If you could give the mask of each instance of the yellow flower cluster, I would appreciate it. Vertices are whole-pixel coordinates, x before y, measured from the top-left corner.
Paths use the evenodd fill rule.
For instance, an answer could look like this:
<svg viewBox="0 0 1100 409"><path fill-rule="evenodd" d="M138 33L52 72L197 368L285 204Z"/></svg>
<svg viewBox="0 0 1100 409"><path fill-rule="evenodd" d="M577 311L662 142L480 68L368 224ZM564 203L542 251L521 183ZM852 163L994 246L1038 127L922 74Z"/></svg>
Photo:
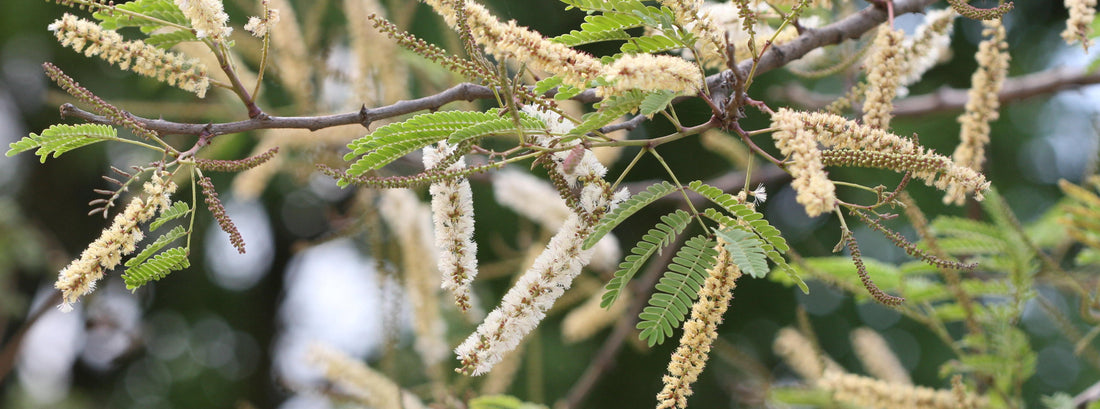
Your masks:
<svg viewBox="0 0 1100 409"><path fill-rule="evenodd" d="M980 43L976 57L978 67L972 76L972 85L968 93L968 99L964 112L958 119L961 125L960 142L952 156L957 165L980 171L984 160L985 146L989 143L990 123L999 118L999 101L998 97L1007 73L1009 62L1009 56L1007 52L1006 32L1000 19L981 21L984 27L983 34L987 38ZM945 203L962 204L965 200L965 191L956 187L948 190L948 194L944 199Z"/></svg>
<svg viewBox="0 0 1100 409"><path fill-rule="evenodd" d="M146 44L140 40L126 41L116 31L106 30L94 22L66 13L63 17L48 26L63 46L70 47L88 57L99 56L111 64L118 64L120 69L127 70L162 81L187 91L196 93L200 98L204 97L210 84L206 67L193 59Z"/></svg>
<svg viewBox="0 0 1100 409"><path fill-rule="evenodd" d="M892 117L893 103L900 81L903 70L904 57L901 52L904 33L899 30L893 30L884 25L879 31L873 45L874 52L867 61L868 69L867 79L869 87L866 92L863 108L863 124L883 129L888 129Z"/></svg>
<svg viewBox="0 0 1100 409"><path fill-rule="evenodd" d="M147 197L147 202L136 197L131 200L124 211L115 216L111 226L104 230L101 235L84 250L79 258L60 271L55 287L62 292L63 302L60 306L62 311L71 311L73 303L77 302L81 296L94 291L96 283L104 276L105 272L118 266L123 256L133 253L138 242L144 237L140 225L149 220L160 211L169 207L171 194L176 190L176 184L165 174L154 174L149 181L144 184L143 188Z"/></svg>
<svg viewBox="0 0 1100 409"><path fill-rule="evenodd" d="M1073 44L1080 41L1087 51L1090 44L1089 38L1092 33L1092 24L1095 17L1097 5L1097 0L1065 0L1065 5L1069 12L1069 17L1066 24L1066 29L1060 34L1068 44Z"/></svg>
<svg viewBox="0 0 1100 409"><path fill-rule="evenodd" d="M984 407L986 403L984 399L967 393L958 382L953 390L939 390L878 380L872 378L830 370L825 373L818 383L821 388L833 392L834 399L862 407L873 408L912 409L967 409Z"/></svg>
<svg viewBox="0 0 1100 409"><path fill-rule="evenodd" d="M777 148L791 161L787 167L793 177L792 186L797 192L796 201L803 205L808 215L814 217L834 210L836 203L835 187L825 171L822 159L822 152L818 147L817 134L805 126L802 120L784 108L772 117L772 127L777 128L773 135Z"/></svg>
<svg viewBox="0 0 1100 409"><path fill-rule="evenodd" d="M715 266L708 270L709 274L699 292L699 297L692 307L691 318L684 323L684 330L679 346L672 356L668 368L668 374L663 377L664 389L657 395L658 409L666 409L676 407L682 409L687 407L687 399L692 393L691 386L701 373L705 365L712 345L717 336L717 328L732 299L732 293L736 285L736 281L742 274L724 247L725 243L719 240L717 257Z"/></svg>

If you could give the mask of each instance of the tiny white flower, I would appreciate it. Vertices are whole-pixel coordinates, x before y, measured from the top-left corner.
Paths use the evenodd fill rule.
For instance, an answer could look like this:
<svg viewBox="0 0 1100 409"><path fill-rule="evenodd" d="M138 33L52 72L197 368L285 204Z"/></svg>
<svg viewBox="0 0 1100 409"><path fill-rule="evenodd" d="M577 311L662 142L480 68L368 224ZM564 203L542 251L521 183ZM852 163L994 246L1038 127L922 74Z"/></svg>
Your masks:
<svg viewBox="0 0 1100 409"><path fill-rule="evenodd" d="M763 204L767 199L766 187L762 184L760 184L751 192L754 197L754 204Z"/></svg>

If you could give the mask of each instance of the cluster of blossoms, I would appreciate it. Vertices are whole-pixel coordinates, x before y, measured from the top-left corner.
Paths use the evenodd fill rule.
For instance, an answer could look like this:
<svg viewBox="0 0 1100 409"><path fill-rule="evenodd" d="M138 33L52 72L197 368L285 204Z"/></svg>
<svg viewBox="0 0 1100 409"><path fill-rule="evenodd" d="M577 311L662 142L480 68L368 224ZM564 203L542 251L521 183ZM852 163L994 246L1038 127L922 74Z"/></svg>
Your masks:
<svg viewBox="0 0 1100 409"><path fill-rule="evenodd" d="M781 151L792 159L788 167L795 179L792 185L798 192L797 201L805 207L808 214L814 216L830 211L836 207L835 188L824 172L819 143L827 148L843 149L880 154L896 154L914 158L913 162L890 160L886 162L915 166L911 168L893 169L900 171L911 171L913 176L940 190L973 194L977 200L982 200L982 194L990 185L983 175L971 168L954 163L950 159L928 151L912 141L881 129L859 124L834 114L804 112L781 108L772 117L773 137Z"/></svg>
<svg viewBox="0 0 1100 409"><path fill-rule="evenodd" d="M71 311L73 303L77 302L82 295L92 292L97 282L102 279L105 273L119 265L123 257L134 252L137 244L144 236L140 225L150 220L159 212L169 207L171 194L178 188L167 173L154 173L150 180L144 184L143 189L147 196L146 200L136 197L131 200L125 209L114 218L111 226L104 230L101 235L84 250L79 258L60 271L55 287L62 292L63 302L60 307L64 311Z"/></svg>
<svg viewBox="0 0 1100 409"><path fill-rule="evenodd" d="M594 80L601 77L617 83L611 87L603 87L599 92L601 96L609 96L632 90L670 90L686 94L694 94L703 86L702 72L695 66L679 58L644 54L625 57L609 65L602 64L599 59L559 43L553 42L534 31L518 25L513 20L503 24L483 6L473 1L462 0L466 22L475 41L484 47L487 52L496 56L512 58L525 63L528 67L558 75L565 84L579 88L586 88ZM453 27L458 28L458 13L453 2L441 0L425 0Z"/></svg>
<svg viewBox="0 0 1100 409"><path fill-rule="evenodd" d="M1066 29L1061 34L1062 38L1069 44L1073 44L1080 41L1087 50L1090 44L1089 38L1092 33L1092 24L1095 17L1097 5L1097 0L1065 0L1065 5L1069 12Z"/></svg>
<svg viewBox="0 0 1100 409"><path fill-rule="evenodd" d="M687 399L692 393L691 386L702 372L707 361L711 347L717 337L717 328L732 299L736 281L742 274L725 248L725 242L719 240L717 248L718 252L714 266L707 270L708 274L698 295L698 299L692 306L691 317L683 325L684 332L677 349L673 354L668 365L668 374L663 377L664 388L657 396L658 409L678 408L683 409L687 407Z"/></svg>
<svg viewBox="0 0 1100 409"><path fill-rule="evenodd" d="M195 30L196 37L200 38L210 38L215 41L221 41L226 40L232 31L232 28L227 26L228 17L225 11L221 0L175 0L175 4L191 22L192 26Z"/></svg>
<svg viewBox="0 0 1100 409"><path fill-rule="evenodd" d="M264 37L272 27L280 21L280 13L279 9L275 9L267 8L268 1L264 0L265 15L263 17L255 16L250 17L244 29L256 37Z"/></svg>
<svg viewBox="0 0 1100 409"><path fill-rule="evenodd" d="M899 30L893 30L886 26L882 26L879 30L873 45L874 51L867 63L868 67L867 81L869 87L865 94L863 124L883 129L888 129L892 117L893 101L897 94L904 63L901 45L904 39L904 33Z"/></svg>
<svg viewBox="0 0 1100 409"><path fill-rule="evenodd" d="M641 54L632 54L623 56L605 68L603 72L604 78L614 85L596 88L597 96L616 95L633 89L646 90L667 90L682 94L693 94L698 92L703 80L701 71L691 63L681 58L663 55Z"/></svg>
<svg viewBox="0 0 1100 409"><path fill-rule="evenodd" d="M193 59L146 44L140 40L126 41L116 31L106 30L94 22L66 13L63 17L48 26L62 45L84 53L87 57L99 56L111 64L118 64L119 68L150 77L204 97L210 83L206 67Z"/></svg>
<svg viewBox="0 0 1100 409"><path fill-rule="evenodd" d="M985 146L989 143L990 123L999 118L999 102L998 95L1004 82L1009 66L1009 54L1007 53L1006 32L1000 19L983 21L985 39L980 43L976 57L978 67L973 74L964 113L958 119L961 125L960 142L953 155L953 159L958 165L980 170L985 158ZM957 187L949 190L943 202L961 204L965 201L965 191Z"/></svg>
<svg viewBox="0 0 1100 409"><path fill-rule="evenodd" d="M904 62L901 66L902 73L899 87L897 93L900 98L909 94L907 86L916 83L927 71L950 55L950 38L954 26L953 22L959 15L951 8L927 11L923 25L918 27L913 37L906 40L903 47Z"/></svg>
<svg viewBox="0 0 1100 409"><path fill-rule="evenodd" d="M570 287L573 280L592 257L594 249L583 250L583 242L591 233L600 216L611 209L629 194L624 190L612 196L607 183L602 179L607 170L590 150L585 149L574 166L564 166L570 151L557 152L551 156L553 177L561 178L567 186L580 186L578 205L567 217L560 229L530 267L504 296L500 305L489 314L476 331L454 350L462 364L461 372L474 375L485 374L510 351L514 349L528 333L536 327L556 300ZM544 120L548 127L548 134L536 137L534 142L541 146L550 147L560 140L556 135L568 134L573 124L563 121L558 114L538 111L525 106L525 112Z"/></svg>
<svg viewBox="0 0 1100 409"><path fill-rule="evenodd" d="M426 409L427 407L416 395L404 390L395 382L383 374L368 367L358 360L334 349L315 345L309 350L309 357L315 364L321 368L326 379L359 402L377 408Z"/></svg>
<svg viewBox="0 0 1100 409"><path fill-rule="evenodd" d="M474 216L471 185L467 179L463 178L458 180L443 181L432 183L429 190L432 197L431 205L435 230L436 248L440 250L438 265L443 278L442 287L452 293L459 308L464 312L470 309L470 287L477 273L477 244L473 241L474 225ZM423 163L426 169L433 169L445 158L454 153L455 147L441 141L438 147L424 147ZM460 158L446 169L451 170L458 170L465 167L465 158Z"/></svg>
<svg viewBox="0 0 1100 409"><path fill-rule="evenodd" d="M383 192L378 204L378 210L395 237L402 252L401 265L403 273L403 284L412 309L414 328L416 335L414 346L426 365L432 366L446 358L448 349L444 336L446 332L446 324L440 315L438 301L439 277L436 260L438 256L433 237L431 210L421 202L415 193L404 189L390 189Z"/></svg>
<svg viewBox="0 0 1100 409"><path fill-rule="evenodd" d="M662 0L661 4L668 7L673 11L675 19L682 24L701 41L699 60L707 67L723 67L727 64L726 57L726 30L719 26L704 8L704 0Z"/></svg>
<svg viewBox="0 0 1100 409"><path fill-rule="evenodd" d="M966 392L963 386L957 382L953 390L938 390L926 387L915 386L890 382L829 369L817 383L821 388L832 392L835 400L864 407L910 409L967 409L984 407L988 402L981 398Z"/></svg>

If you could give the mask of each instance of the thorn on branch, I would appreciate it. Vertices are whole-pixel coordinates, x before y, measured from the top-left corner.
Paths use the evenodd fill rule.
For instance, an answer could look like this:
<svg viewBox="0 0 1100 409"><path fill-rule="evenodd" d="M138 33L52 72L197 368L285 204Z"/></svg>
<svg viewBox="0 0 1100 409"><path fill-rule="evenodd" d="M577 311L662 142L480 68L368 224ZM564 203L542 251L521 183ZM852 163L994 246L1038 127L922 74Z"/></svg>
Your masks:
<svg viewBox="0 0 1100 409"><path fill-rule="evenodd" d="M363 127L368 129L372 121L369 114L369 111L364 103L358 113L359 117L359 122Z"/></svg>

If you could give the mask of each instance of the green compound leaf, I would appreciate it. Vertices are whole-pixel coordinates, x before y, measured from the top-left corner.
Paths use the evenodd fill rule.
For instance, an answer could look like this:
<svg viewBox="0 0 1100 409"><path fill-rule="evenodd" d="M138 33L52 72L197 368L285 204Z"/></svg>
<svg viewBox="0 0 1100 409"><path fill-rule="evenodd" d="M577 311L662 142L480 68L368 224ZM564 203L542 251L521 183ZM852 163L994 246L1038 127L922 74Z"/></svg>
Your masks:
<svg viewBox="0 0 1100 409"><path fill-rule="evenodd" d="M448 143L454 145L470 140L495 135L514 135L516 132L516 126L514 120L511 116L506 116L473 125L454 132L448 138ZM521 131L525 134L545 132L546 126L541 120L521 114L520 124L522 128Z"/></svg>
<svg viewBox="0 0 1100 409"><path fill-rule="evenodd" d="M172 32L152 34L144 41L146 44L167 50L180 43L194 41L198 41L197 37L192 32L183 30L177 30Z"/></svg>
<svg viewBox="0 0 1100 409"><path fill-rule="evenodd" d="M579 136L598 129L609 124L624 115L638 108L645 99L647 94L640 91L634 90L621 95L617 95L604 100L600 105L597 111L592 113L586 114L582 119L582 123L578 124L569 134Z"/></svg>
<svg viewBox="0 0 1100 409"><path fill-rule="evenodd" d="M128 290L133 290L146 284L151 281L157 281L173 271L181 270L190 266L187 249L183 247L176 247L165 251L159 254L136 267L128 268L122 276Z"/></svg>
<svg viewBox="0 0 1100 409"><path fill-rule="evenodd" d="M585 17L585 22L580 25L581 30L573 30L569 33L550 39L554 41L569 46L574 46L596 42L620 40L627 40L632 37L624 31L631 28L640 27L642 23L641 19L629 14L613 13L598 15L590 15Z"/></svg>
<svg viewBox="0 0 1100 409"><path fill-rule="evenodd" d="M602 295L601 307L608 308L618 299L622 291L630 280L652 255L671 244L675 237L685 229L691 218L690 214L682 210L676 210L675 212L662 216L660 221L634 246L619 267L612 278L605 287L606 292Z"/></svg>
<svg viewBox="0 0 1100 409"><path fill-rule="evenodd" d="M187 233L183 226L176 226L153 242L148 245L137 255L133 257L125 263L125 267L134 267L146 261L152 255L172 242L187 235Z"/></svg>
<svg viewBox="0 0 1100 409"><path fill-rule="evenodd" d="M726 242L725 249L730 255L731 259L739 268L743 272L755 278L761 278L766 277L769 271L767 260L763 247L764 242L758 238L756 234L736 227L728 227L715 233Z"/></svg>
<svg viewBox="0 0 1100 409"><path fill-rule="evenodd" d="M178 201L173 203L170 207L161 212L160 216L149 225L150 231L154 231L164 224L170 221L188 214L190 210L189 203Z"/></svg>
<svg viewBox="0 0 1100 409"><path fill-rule="evenodd" d="M684 45L676 40L663 35L653 35L651 36L644 36L631 38L620 47L620 51L628 54L655 53L663 52L677 49L684 48Z"/></svg>
<svg viewBox="0 0 1100 409"><path fill-rule="evenodd" d="M584 249L590 249L601 239L629 217L644 207L676 190L675 186L665 181L660 183L649 186L646 190L638 193L632 196L600 220L599 224L593 229L593 233L586 238L583 244Z"/></svg>
<svg viewBox="0 0 1100 409"><path fill-rule="evenodd" d="M411 152L447 138L456 131L482 123L501 118L494 112L450 111L443 111L418 115L405 121L384 126L364 137L350 142L348 146L352 151L343 157L345 161L350 161L356 157L363 156L349 168L347 174L352 177L358 177L369 171L379 168Z"/></svg>
<svg viewBox="0 0 1100 409"><path fill-rule="evenodd" d="M728 194L717 188L698 181L692 181L687 188L705 197L739 219L748 222L756 234L780 253L784 253L789 250L789 246L778 230L764 219L763 215L750 208L745 204L741 203L732 195Z"/></svg>
<svg viewBox="0 0 1100 409"><path fill-rule="evenodd" d="M665 109L676 97L677 93L670 91L662 91L653 92L648 94L639 107L640 113L650 118L655 114Z"/></svg>
<svg viewBox="0 0 1100 409"><path fill-rule="evenodd" d="M136 0L115 6L116 11L108 10L101 10L94 13L93 17L101 21L100 25L106 30L115 30L126 27L137 27L146 35L163 28L179 29L173 26L166 25L165 22L187 27L191 27L191 22L171 0ZM196 39L192 33L190 42Z"/></svg>
<svg viewBox="0 0 1100 409"><path fill-rule="evenodd" d="M713 266L718 253L714 248L717 243L701 235L689 239L673 258L668 269L660 279L648 304L640 315L637 327L640 331L639 337L651 347L663 343L665 339L672 336L674 328L679 327L686 318L694 301L698 298L698 293L708 275L707 269Z"/></svg>
<svg viewBox="0 0 1100 409"><path fill-rule="evenodd" d="M110 140L119 141L124 140L118 137L116 129L109 125L93 124L83 124L75 125L60 124L51 126L39 135L32 133L18 141L10 144L6 156L11 156L31 149L38 148L35 154L39 156L43 164L51 154L55 158L66 152L95 143Z"/></svg>

